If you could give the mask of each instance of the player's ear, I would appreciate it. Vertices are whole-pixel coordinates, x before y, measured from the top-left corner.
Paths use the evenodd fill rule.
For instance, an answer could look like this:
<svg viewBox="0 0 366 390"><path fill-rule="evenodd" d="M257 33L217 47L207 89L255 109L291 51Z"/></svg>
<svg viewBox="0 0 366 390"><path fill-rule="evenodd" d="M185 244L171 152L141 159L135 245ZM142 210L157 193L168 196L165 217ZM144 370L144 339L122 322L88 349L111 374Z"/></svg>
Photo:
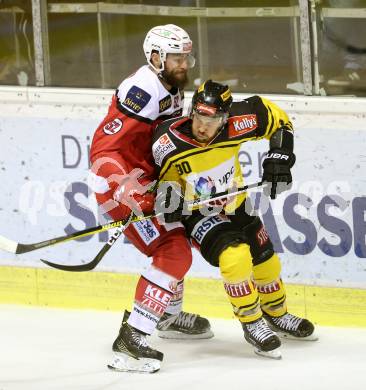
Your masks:
<svg viewBox="0 0 366 390"><path fill-rule="evenodd" d="M151 61L154 66L156 69L160 69L161 67L161 62L160 58L159 53L153 51L151 55Z"/></svg>

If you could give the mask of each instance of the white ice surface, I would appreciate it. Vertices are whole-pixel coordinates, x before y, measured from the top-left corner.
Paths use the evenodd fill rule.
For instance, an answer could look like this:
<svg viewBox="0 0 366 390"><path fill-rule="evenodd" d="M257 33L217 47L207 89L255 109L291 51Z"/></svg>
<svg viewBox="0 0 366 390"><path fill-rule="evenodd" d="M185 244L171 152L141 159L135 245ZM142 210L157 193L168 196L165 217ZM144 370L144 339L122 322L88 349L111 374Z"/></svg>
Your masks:
<svg viewBox="0 0 366 390"><path fill-rule="evenodd" d="M117 333L122 315L118 313L91 311L75 311L16 306L0 305L0 390L75 390L115 390L119 389L138 390L222 389L287 390L342 390L347 389L366 390L366 329L349 329L317 327L317 332L320 338L319 342L305 342L291 341L283 342L282 351L283 359L279 361L258 357L244 341L240 325L234 320L211 320L215 336L212 340L188 341L163 340L153 336L150 342L165 354L163 368L156 374L130 374L109 371L106 366L111 358L111 345Z"/></svg>

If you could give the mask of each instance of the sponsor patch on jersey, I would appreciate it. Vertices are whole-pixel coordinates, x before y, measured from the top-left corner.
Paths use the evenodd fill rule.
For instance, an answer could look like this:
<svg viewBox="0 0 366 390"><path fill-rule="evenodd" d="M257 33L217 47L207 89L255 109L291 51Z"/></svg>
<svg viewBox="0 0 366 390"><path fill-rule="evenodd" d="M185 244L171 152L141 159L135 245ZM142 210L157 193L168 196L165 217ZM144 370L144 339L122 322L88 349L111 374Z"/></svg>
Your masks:
<svg viewBox="0 0 366 390"><path fill-rule="evenodd" d="M198 172L193 172L187 175L186 180L187 184L191 188L195 198L206 198L214 195L219 192L228 190L233 187L234 179L236 175L235 164L235 157L232 157L207 170Z"/></svg>
<svg viewBox="0 0 366 390"><path fill-rule="evenodd" d="M141 221L133 223L133 226L145 244L148 245L152 242L159 237L160 233L152 222L148 220L144 220L146 221Z"/></svg>
<svg viewBox="0 0 366 390"><path fill-rule="evenodd" d="M172 141L171 140L168 134L162 134L164 135L160 136L158 140L153 143L152 149L155 162L160 167L165 156L169 154L172 151L176 149L176 147Z"/></svg>
<svg viewBox="0 0 366 390"><path fill-rule="evenodd" d="M205 198L212 197L216 194L217 190L215 182L209 175L206 179L206 177L200 177L196 180L194 182L194 190L197 197L201 198Z"/></svg>
<svg viewBox="0 0 366 390"><path fill-rule="evenodd" d="M228 122L229 138L234 137L248 133L256 129L258 125L257 118L256 114L245 114L247 115L234 116L229 118Z"/></svg>
<svg viewBox="0 0 366 390"><path fill-rule="evenodd" d="M209 231L218 225L224 223L230 223L230 221L228 217L224 215L220 215L210 216L206 217L200 220L194 227L191 233L191 237L199 244L201 245L205 236L206 236Z"/></svg>
<svg viewBox="0 0 366 390"><path fill-rule="evenodd" d="M104 133L108 135L113 135L120 131L123 125L123 121L118 118L117 118L112 121L107 123L103 128Z"/></svg>
<svg viewBox="0 0 366 390"><path fill-rule="evenodd" d="M160 100L159 103L159 113L163 112L170 108L172 104L172 100L170 95L167 95L167 96Z"/></svg>
<svg viewBox="0 0 366 390"><path fill-rule="evenodd" d="M128 92L122 104L122 105L135 112L136 113L138 113L147 105L151 98L151 95L142 89L136 86L132 86Z"/></svg>
<svg viewBox="0 0 366 390"><path fill-rule="evenodd" d="M256 237L257 243L258 243L260 247L264 245L268 242L269 238L269 235L263 225L262 228L256 233Z"/></svg>

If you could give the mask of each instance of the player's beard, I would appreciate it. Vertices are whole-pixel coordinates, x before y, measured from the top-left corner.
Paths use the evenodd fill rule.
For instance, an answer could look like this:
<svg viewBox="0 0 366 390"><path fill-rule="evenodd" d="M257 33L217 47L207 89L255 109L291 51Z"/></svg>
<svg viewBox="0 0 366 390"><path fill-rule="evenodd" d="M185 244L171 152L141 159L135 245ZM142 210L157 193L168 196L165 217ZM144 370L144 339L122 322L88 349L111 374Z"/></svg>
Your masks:
<svg viewBox="0 0 366 390"><path fill-rule="evenodd" d="M170 70L172 71L166 71L168 70L164 69L161 74L165 82L173 87L180 88L178 89L183 90L188 83L189 80L187 71L176 69Z"/></svg>

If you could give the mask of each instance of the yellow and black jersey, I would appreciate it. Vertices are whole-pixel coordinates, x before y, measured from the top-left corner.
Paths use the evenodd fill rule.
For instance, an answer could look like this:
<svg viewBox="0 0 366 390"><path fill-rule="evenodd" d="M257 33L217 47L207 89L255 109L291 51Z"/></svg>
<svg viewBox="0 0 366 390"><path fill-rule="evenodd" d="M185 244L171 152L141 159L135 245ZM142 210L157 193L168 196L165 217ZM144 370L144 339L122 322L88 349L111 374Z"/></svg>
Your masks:
<svg viewBox="0 0 366 390"><path fill-rule="evenodd" d="M153 138L153 154L158 173L159 181L171 181L176 182L184 189L186 199L190 200L212 196L216 193L229 190L231 188L243 186L243 177L238 157L240 146L243 142L265 138L269 139L275 131L281 127L292 130L292 125L286 113L276 105L268 100L256 95L245 100L233 103L230 112L229 119L224 127L209 144L204 146L193 139L191 131L192 121L188 116L166 121L159 125L155 131ZM226 211L230 212L237 208L245 198L245 193L231 200L226 206Z"/></svg>

